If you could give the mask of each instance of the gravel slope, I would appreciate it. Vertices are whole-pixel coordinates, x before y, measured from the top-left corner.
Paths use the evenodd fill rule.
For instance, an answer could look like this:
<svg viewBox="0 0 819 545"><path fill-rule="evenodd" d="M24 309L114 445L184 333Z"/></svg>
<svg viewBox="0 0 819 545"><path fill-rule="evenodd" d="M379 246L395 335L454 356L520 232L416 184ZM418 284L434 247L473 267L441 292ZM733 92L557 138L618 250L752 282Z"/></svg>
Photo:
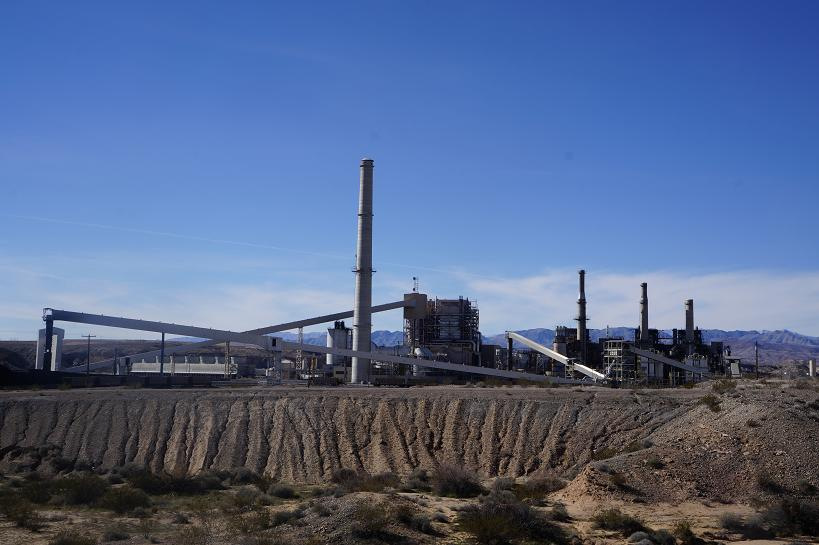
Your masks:
<svg viewBox="0 0 819 545"><path fill-rule="evenodd" d="M563 494L596 496L619 495L670 500L701 497L743 500L759 494L754 476L762 470L790 486L802 478L819 486L819 405L816 391L747 383L722 397L718 413L697 402L707 389L646 390L430 387L422 389L381 389L349 388L206 390L94 390L0 393L0 471L16 470L30 461L14 447L57 445L65 458L107 468L131 462L174 473L195 473L203 469L244 466L281 480L309 483L326 481L333 469L341 467L406 474L418 466L430 468L443 461L465 465L485 477L534 475L549 472L574 480ZM605 447L611 449L603 469L591 456ZM610 472L622 473L630 488L611 485ZM652 470L644 461L652 456L664 460L665 468ZM629 446L644 441L652 446L628 454ZM748 427L749 418L759 422L761 427Z"/></svg>

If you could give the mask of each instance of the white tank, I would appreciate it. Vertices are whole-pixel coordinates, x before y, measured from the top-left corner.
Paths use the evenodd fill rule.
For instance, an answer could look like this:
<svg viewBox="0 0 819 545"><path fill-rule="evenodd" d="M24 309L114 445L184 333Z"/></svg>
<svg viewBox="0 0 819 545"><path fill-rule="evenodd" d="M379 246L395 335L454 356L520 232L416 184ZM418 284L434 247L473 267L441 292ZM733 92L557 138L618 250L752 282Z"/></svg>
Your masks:
<svg viewBox="0 0 819 545"><path fill-rule="evenodd" d="M343 321L334 323L334 327L328 329L326 345L329 348L351 349L350 338L350 329L346 327ZM344 357L331 354L326 354L326 365L331 366L337 364L342 365L346 360Z"/></svg>

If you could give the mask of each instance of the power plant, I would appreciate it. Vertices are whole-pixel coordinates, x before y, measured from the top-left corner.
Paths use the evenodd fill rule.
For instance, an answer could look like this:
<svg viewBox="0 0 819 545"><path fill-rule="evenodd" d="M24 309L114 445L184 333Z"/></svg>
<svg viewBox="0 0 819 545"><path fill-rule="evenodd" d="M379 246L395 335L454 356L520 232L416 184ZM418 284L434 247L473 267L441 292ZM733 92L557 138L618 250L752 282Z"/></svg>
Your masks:
<svg viewBox="0 0 819 545"><path fill-rule="evenodd" d="M400 385L448 382L489 378L575 384L643 384L676 385L716 376L740 376L740 363L721 342L704 343L701 332L694 324L694 299L684 300L684 327L668 333L650 328L648 283L640 284L638 320L632 334L592 336L588 327L585 269L578 270L577 327L557 326L551 347L507 330L505 345L486 343L480 333L478 303L465 297L443 299L420 293L417 286L394 302L372 305L374 161L365 157L360 164L353 309L240 332L44 308L45 326L39 334L36 368L73 373L167 376L170 383L180 376L204 375L219 379L254 376L272 384L290 381L312 381L323 384L348 383L353 384ZM91 324L161 333L163 341L160 350L120 356L75 367L63 367L60 356L64 333L53 325L58 321ZM379 347L372 343L372 313L402 309L404 325L403 344L395 347ZM302 328L330 322L325 345L304 344ZM230 343L255 346L260 356L249 358L230 354ZM166 347L165 334L190 336L207 340ZM274 335L289 330L299 331L297 343ZM225 344L221 358L212 345ZM352 318L351 328L344 322Z"/></svg>

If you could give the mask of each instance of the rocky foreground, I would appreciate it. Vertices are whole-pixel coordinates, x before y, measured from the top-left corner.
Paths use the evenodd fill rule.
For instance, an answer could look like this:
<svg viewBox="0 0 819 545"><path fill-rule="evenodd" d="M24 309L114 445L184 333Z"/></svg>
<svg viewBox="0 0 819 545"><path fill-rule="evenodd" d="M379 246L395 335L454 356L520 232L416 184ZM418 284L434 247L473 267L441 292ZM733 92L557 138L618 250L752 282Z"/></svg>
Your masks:
<svg viewBox="0 0 819 545"><path fill-rule="evenodd" d="M204 470L243 467L276 480L297 483L325 483L334 470L341 468L406 475L417 467L431 469L442 463L453 463L472 469L483 477L530 477L549 474L571 481L562 493L566 499L615 497L672 502L699 499L748 502L779 487L793 494L819 484L819 395L813 383L776 384L747 381L715 390L709 383L693 389L653 390L615 390L603 388L519 388L437 387L405 389L352 388L199 390L85 390L0 393L0 471L12 473L36 468L40 473L56 472L66 462L105 470L133 463L156 472L191 475ZM33 456L31 447L51 446L55 456Z"/></svg>

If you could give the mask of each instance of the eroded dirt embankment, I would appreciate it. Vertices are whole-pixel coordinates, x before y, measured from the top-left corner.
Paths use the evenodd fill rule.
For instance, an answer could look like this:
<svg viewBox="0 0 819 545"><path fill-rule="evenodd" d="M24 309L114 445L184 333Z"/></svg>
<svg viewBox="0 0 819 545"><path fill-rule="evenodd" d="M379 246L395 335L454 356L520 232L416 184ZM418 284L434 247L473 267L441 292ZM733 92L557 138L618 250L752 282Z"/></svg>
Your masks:
<svg viewBox="0 0 819 545"><path fill-rule="evenodd" d="M0 394L0 468L10 469L13 447L57 445L67 459L106 468L133 462L155 470L191 474L208 468L225 469L242 466L278 479L299 482L324 482L335 468L343 467L406 474L416 467L432 468L442 462L462 464L486 476L520 476L551 472L572 480L577 493L592 493L601 486L590 473L592 453L606 447L619 453L606 462L663 495L739 495L751 493L742 488L760 468L790 478L818 479L817 422L809 407L813 391L790 393L750 387L723 397L719 413L696 403L703 390L621 391L598 388L570 389L436 387L405 390L369 389L252 389L225 391L96 390ZM652 446L635 453L623 453L627 446L647 438ZM649 468L642 462L650 455L665 459L663 469ZM761 427L749 428L747 420L756 419Z"/></svg>

